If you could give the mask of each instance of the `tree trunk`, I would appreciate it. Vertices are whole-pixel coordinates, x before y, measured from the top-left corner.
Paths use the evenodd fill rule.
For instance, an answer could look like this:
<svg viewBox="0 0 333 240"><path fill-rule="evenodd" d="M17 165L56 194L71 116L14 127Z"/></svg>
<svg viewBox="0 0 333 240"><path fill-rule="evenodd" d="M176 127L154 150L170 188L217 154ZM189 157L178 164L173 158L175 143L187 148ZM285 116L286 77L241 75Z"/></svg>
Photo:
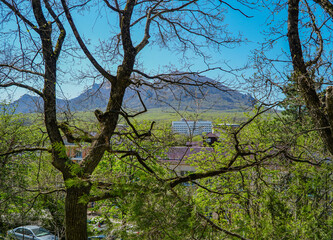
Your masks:
<svg viewBox="0 0 333 240"><path fill-rule="evenodd" d="M306 63L303 57L303 53L298 26L299 24L299 14L300 10L299 8L300 0L288 0L288 38L294 73L293 77L297 78L298 86L299 90L311 115L312 119L317 127L322 140L325 144L329 152L333 155L333 143L332 126L330 126L331 120L328 119L323 106L316 91L315 84L314 80L309 71ZM330 99L329 103L332 101Z"/></svg>
<svg viewBox="0 0 333 240"><path fill-rule="evenodd" d="M89 188L85 187L71 187L67 189L67 193L65 201L65 209L66 214L65 218L66 224L66 240L84 240L88 239L87 232L87 204L84 198L89 192Z"/></svg>

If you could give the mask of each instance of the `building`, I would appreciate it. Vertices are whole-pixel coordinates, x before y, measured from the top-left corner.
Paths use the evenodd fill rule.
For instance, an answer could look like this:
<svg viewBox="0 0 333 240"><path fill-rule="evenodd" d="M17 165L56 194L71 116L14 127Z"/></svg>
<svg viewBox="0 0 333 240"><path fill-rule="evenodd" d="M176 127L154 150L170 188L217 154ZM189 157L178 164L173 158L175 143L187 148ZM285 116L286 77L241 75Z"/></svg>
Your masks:
<svg viewBox="0 0 333 240"><path fill-rule="evenodd" d="M85 158L89 151L89 144L83 142L81 143L71 143L67 141L66 137L63 137L64 140L66 151L67 156L74 162L80 164L84 158ZM117 124L117 126L116 131L121 132L123 132L127 130L128 128L128 126L123 124ZM89 132L89 136L92 138L96 136L98 134L95 132Z"/></svg>
<svg viewBox="0 0 333 240"><path fill-rule="evenodd" d="M200 154L203 161L206 157L204 156L210 156L218 154L215 151L213 147L212 148L213 143L218 142L218 136L211 133L209 133L203 136L203 141L187 142L185 146L180 146L170 147L164 156L160 160L161 164L166 164L168 168L179 175L183 176L192 172L195 172L197 167L193 164L189 164L189 160L195 156L195 155Z"/></svg>
<svg viewBox="0 0 333 240"><path fill-rule="evenodd" d="M87 146L83 147L82 145L74 144L75 143L70 143L65 140L66 153L68 157L70 157L73 162L80 163L87 154L89 149L88 148Z"/></svg>
<svg viewBox="0 0 333 240"><path fill-rule="evenodd" d="M180 147L170 147L167 152L165 158L161 159L160 160L162 164L166 164L168 168L174 172L175 172L180 175L186 175L191 172L195 172L197 167L190 164L189 164L188 160L192 157L197 154L202 154L211 155L214 153L214 149L210 147L194 146L182 146Z"/></svg>
<svg viewBox="0 0 333 240"><path fill-rule="evenodd" d="M189 135L200 135L203 133L211 133L212 131L212 122L210 121L194 121L183 119L180 121L173 121L172 124L172 128L173 132Z"/></svg>

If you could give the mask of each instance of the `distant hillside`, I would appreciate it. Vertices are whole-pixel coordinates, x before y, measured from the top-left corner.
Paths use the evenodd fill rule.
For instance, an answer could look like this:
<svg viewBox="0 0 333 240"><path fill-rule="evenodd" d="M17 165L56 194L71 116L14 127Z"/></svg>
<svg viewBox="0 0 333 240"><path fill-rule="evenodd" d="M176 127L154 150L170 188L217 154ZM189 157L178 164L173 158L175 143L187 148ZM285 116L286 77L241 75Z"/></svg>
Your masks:
<svg viewBox="0 0 333 240"><path fill-rule="evenodd" d="M32 96L28 94L25 94L19 99L11 104L14 109L15 107L15 112L18 113L31 113L42 112L43 110L43 102L41 98L36 96ZM66 106L66 102L65 100L57 99L57 105L59 109L63 108Z"/></svg>
<svg viewBox="0 0 333 240"><path fill-rule="evenodd" d="M195 86L173 85L166 85L164 86L160 83L154 83L154 87L158 87L157 91L144 85L139 88L129 88L125 95L124 104L124 108L138 110L143 108L138 96L137 92L139 92L143 101L148 109L157 108L174 108L180 110L195 110L200 109L225 110L236 109L243 110L253 106L255 100L248 94L243 94L235 90L229 88L206 77L198 76L194 76L195 80L200 83L209 82L218 85L218 89L212 86L203 86L199 88ZM58 98L57 103L59 111L64 111L69 108L72 111L85 111L98 109L105 110L110 91L110 84L95 84L77 97L66 101ZM16 107L16 112L25 113L36 112L40 112L42 108L42 102L40 98L28 95L24 95L18 100L13 103ZM182 80L181 83L189 83L185 80Z"/></svg>

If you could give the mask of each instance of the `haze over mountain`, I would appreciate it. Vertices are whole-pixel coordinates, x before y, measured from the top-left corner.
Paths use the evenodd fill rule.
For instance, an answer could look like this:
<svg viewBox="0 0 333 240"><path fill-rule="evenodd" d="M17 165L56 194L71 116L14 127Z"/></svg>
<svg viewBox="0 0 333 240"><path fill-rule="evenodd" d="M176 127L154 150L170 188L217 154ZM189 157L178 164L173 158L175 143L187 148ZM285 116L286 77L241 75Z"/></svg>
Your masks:
<svg viewBox="0 0 333 240"><path fill-rule="evenodd" d="M180 110L194 110L201 109L224 110L237 109L241 111L253 106L255 100L248 94L243 94L235 90L233 90L209 78L201 76L197 76L196 81L204 83L207 82L217 84L218 88L211 86L203 86L199 88L194 86L189 86L167 85L163 85L160 83L154 83L154 87L159 86L160 88L155 90L147 86L143 85L136 89L129 89L126 91L123 105L125 109L143 110L143 108L137 92L140 92L141 97L147 109L158 108L174 108ZM67 100L57 99L57 103L58 111L65 111L69 109L72 111L86 111L98 109L105 110L110 91L110 83L95 84L77 97L72 99ZM16 107L16 113L23 113L40 112L42 108L42 100L38 97L26 94L12 104Z"/></svg>

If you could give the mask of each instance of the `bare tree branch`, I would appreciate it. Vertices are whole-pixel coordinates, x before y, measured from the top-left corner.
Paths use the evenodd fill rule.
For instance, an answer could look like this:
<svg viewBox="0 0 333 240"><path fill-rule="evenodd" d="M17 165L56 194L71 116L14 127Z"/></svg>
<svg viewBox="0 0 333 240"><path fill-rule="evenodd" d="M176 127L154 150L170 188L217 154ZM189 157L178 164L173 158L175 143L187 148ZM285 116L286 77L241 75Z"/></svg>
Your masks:
<svg viewBox="0 0 333 240"><path fill-rule="evenodd" d="M123 12L123 11L119 9L119 6L115 7L114 7L110 4L108 0L103 0L110 9L114 11L119 13L120 14L124 13Z"/></svg>
<svg viewBox="0 0 333 240"><path fill-rule="evenodd" d="M234 7L228 3L224 1L220 0L219 0L220 2L226 5L232 9L239 12L243 15L248 18L252 18L254 16L250 16L246 14L242 11L239 9Z"/></svg>
<svg viewBox="0 0 333 240"><path fill-rule="evenodd" d="M21 147L23 148L18 148L8 151L4 153L0 153L0 157L3 156L7 156L9 155L22 153L27 152L44 151L49 152L50 154L51 150L49 148L41 147Z"/></svg>
<svg viewBox="0 0 333 240"><path fill-rule="evenodd" d="M1 0L1 2L2 2L15 13L16 17L17 16L24 22L32 28L30 29L32 29L38 33L40 33L40 29L36 28L38 27L34 25L34 24L21 14L21 13L15 6L11 4L7 1L5 0Z"/></svg>
<svg viewBox="0 0 333 240"><path fill-rule="evenodd" d="M321 6L331 17L332 19L333 17L333 4L328 0L314 0L314 2L315 2Z"/></svg>
<svg viewBox="0 0 333 240"><path fill-rule="evenodd" d="M90 52L83 41L77 29L70 12L66 2L66 0L61 0L62 5L64 9L67 19L76 38L81 48L87 57L91 62L94 66L102 75L103 76L110 81L115 81L116 77L112 75L107 72L97 61Z"/></svg>
<svg viewBox="0 0 333 240"><path fill-rule="evenodd" d="M3 67L12 69L16 71L24 73L31 74L39 76L44 77L44 74L37 72L29 70L19 68L13 65L5 64L0 64L0 67Z"/></svg>
<svg viewBox="0 0 333 240"><path fill-rule="evenodd" d="M57 25L60 30L60 34L59 34L57 42L54 51L55 57L57 60L59 56L61 51L62 46L66 36L66 32L64 27L59 18L55 13L52 8L50 4L49 5L49 0L44 0L44 3L47 9L55 21Z"/></svg>
<svg viewBox="0 0 333 240"><path fill-rule="evenodd" d="M170 187L173 188L178 185L185 182L194 181L194 180L217 176L225 173L232 172L237 172L242 170L248 168L260 165L262 163L266 160L271 159L281 154L280 150L266 155L260 159L251 163L232 167L222 167L216 170L213 170L207 171L203 173L195 173L187 175L188 176L179 177L176 179L169 182ZM238 157L237 152L236 155L232 158L234 159Z"/></svg>
<svg viewBox="0 0 333 240"><path fill-rule="evenodd" d="M313 12L311 10L309 5L306 0L305 0L305 4L307 8L308 12L312 22L312 26L314 31L317 35L319 40L319 45L317 53L314 59L307 62L306 65L307 67L317 63L320 59L322 55L324 47L322 35L320 29L317 27L316 22L315 16Z"/></svg>
<svg viewBox="0 0 333 240"><path fill-rule="evenodd" d="M11 83L0 84L0 87L4 87L5 88L9 87L14 86L20 87L31 91L37 94L43 98L44 96L44 94L38 90L28 85L23 84L15 82L9 82Z"/></svg>

